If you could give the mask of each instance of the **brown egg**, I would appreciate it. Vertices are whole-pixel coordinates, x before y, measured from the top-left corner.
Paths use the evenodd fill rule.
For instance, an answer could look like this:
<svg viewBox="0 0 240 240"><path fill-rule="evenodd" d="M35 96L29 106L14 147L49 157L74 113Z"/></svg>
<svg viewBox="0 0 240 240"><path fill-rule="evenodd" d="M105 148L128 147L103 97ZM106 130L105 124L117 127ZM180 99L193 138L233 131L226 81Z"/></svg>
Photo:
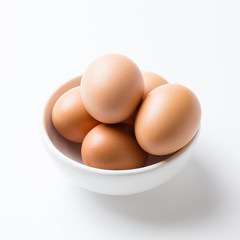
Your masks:
<svg viewBox="0 0 240 240"><path fill-rule="evenodd" d="M82 154L82 158L85 164L92 167L111 170L122 170L138 168L143 167L146 161L147 157L147 153L142 150L138 144L135 138L133 129L126 124L110 125L104 124L100 124L94 128L88 133L83 141L81 150Z"/></svg>
<svg viewBox="0 0 240 240"><path fill-rule="evenodd" d="M152 72L142 72L143 77L144 81L144 91L143 98L145 98L147 94L151 92L151 91L157 87L168 83L164 78L157 74Z"/></svg>
<svg viewBox="0 0 240 240"><path fill-rule="evenodd" d="M135 110L133 114L123 122L131 126L134 126L134 124L137 113L138 110Z"/></svg>
<svg viewBox="0 0 240 240"><path fill-rule="evenodd" d="M58 99L53 108L52 113L52 120L53 124L60 135L69 140L75 142L81 143L86 134L94 127L100 123L92 117L86 110L82 102L81 96L80 87L75 87L66 92Z"/></svg>
<svg viewBox="0 0 240 240"><path fill-rule="evenodd" d="M93 117L99 121L106 123L116 123L121 122L128 118L134 111L138 105L143 95L144 85L142 75L136 64L128 58L124 56L116 54L108 54L99 57L92 62L87 68L82 77L81 86L82 99L87 110Z"/></svg>
<svg viewBox="0 0 240 240"><path fill-rule="evenodd" d="M201 110L199 101L192 91L183 86L175 84L166 84L155 89L147 95L138 112L135 122L135 134L138 142L143 149L147 152L156 155L163 155L172 153L183 147L193 138L199 127L201 115Z"/></svg>
<svg viewBox="0 0 240 240"><path fill-rule="evenodd" d="M164 78L159 75L155 73L149 72L142 72L143 77L144 81L144 92L142 100L143 101L147 94L157 87L168 83ZM141 101L139 105L136 109L131 116L123 122L129 125L134 126L135 119L140 105L141 105Z"/></svg>

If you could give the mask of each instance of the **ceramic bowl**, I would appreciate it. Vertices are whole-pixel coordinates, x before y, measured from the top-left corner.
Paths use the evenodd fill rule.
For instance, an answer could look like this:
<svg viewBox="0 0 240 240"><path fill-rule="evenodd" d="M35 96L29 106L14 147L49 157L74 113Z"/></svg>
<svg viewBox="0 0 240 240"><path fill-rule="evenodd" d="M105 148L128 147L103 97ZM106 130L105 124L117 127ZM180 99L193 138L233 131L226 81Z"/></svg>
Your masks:
<svg viewBox="0 0 240 240"><path fill-rule="evenodd" d="M181 170L189 159L197 138L198 132L195 136L185 147L173 154L166 157L152 156L150 154L145 167L128 170L104 170L91 167L84 165L81 156L81 144L74 143L67 140L60 136L56 131L51 120L51 115L52 109L56 101L63 93L72 88L79 85L81 78L80 76L64 84L56 91L54 93L47 102L41 120L41 133L44 144L50 156L50 158L62 172L65 175L80 186L91 191L111 195L125 195L138 193L146 191L156 187L170 179Z"/></svg>

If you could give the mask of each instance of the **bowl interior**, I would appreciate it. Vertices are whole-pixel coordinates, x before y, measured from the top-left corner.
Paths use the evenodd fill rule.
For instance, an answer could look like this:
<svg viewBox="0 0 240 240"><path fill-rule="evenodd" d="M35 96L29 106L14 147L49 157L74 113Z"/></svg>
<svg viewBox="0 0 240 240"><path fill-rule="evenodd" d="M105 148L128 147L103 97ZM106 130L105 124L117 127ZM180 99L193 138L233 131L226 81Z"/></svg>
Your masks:
<svg viewBox="0 0 240 240"><path fill-rule="evenodd" d="M72 142L67 140L60 135L58 133L53 125L51 115L53 107L55 103L62 94L74 87L79 86L81 80L81 76L69 81L63 85L52 95L47 104L45 109L44 116L44 127L48 137L57 150L69 158L73 160L82 164L83 164L83 162L81 156L81 144ZM145 166L149 166L162 161L173 155L172 153L171 155L161 156L157 156L149 155Z"/></svg>

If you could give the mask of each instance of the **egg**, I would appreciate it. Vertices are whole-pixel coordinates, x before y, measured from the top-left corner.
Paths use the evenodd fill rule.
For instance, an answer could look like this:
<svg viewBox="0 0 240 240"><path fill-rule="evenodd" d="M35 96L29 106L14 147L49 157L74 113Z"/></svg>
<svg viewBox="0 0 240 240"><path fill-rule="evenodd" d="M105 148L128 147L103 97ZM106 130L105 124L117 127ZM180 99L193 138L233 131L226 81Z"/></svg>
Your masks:
<svg viewBox="0 0 240 240"><path fill-rule="evenodd" d="M144 91L143 98L145 98L147 94L151 92L151 91L157 87L168 83L164 78L157 74L152 72L142 72L143 77L144 81Z"/></svg>
<svg viewBox="0 0 240 240"><path fill-rule="evenodd" d="M138 108L137 108L132 115L123 122L124 123L125 123L131 126L134 126L135 119L138 111Z"/></svg>
<svg viewBox="0 0 240 240"><path fill-rule="evenodd" d="M135 110L143 96L144 84L142 75L139 69L135 63L127 57L117 54L108 54L99 57L92 62L83 73L81 84L81 93L83 102L88 112L97 120L104 123L118 123L128 119Z"/></svg>
<svg viewBox="0 0 240 240"><path fill-rule="evenodd" d="M122 170L138 168L143 167L146 161L147 157L147 153L143 151L137 142L132 128L125 124L117 124L113 125L101 124L91 130L86 136L83 141L81 151L83 162L88 166L102 169L115 170Z"/></svg>
<svg viewBox="0 0 240 240"><path fill-rule="evenodd" d="M141 105L135 120L135 132L136 138L139 144L145 151L154 155L163 155L170 154L184 147L193 137L196 133L200 125L201 111L200 103L194 93L186 87L176 84L166 84L156 88L148 94Z"/></svg>
<svg viewBox="0 0 240 240"><path fill-rule="evenodd" d="M143 101L143 100L147 95L147 94L157 87L168 83L164 78L157 74L152 72L142 72L143 77L144 81L144 90L143 97L141 101ZM123 122L131 126L134 126L135 119L141 102L140 102L139 106L136 109L131 116Z"/></svg>
<svg viewBox="0 0 240 240"><path fill-rule="evenodd" d="M82 102L81 94L80 89L80 85L79 87L75 87L69 90L62 95L56 102L53 108L52 113L52 121L54 126L59 134L65 138L69 140L74 142L81 143L88 132L99 123L99 122L92 117L86 110Z"/></svg>

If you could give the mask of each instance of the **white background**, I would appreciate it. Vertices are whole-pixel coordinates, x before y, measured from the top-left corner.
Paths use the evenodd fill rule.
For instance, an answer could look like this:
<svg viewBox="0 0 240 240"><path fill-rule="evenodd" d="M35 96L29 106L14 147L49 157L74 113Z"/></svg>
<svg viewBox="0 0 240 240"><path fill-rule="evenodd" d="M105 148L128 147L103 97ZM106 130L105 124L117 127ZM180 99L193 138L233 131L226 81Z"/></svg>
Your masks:
<svg viewBox="0 0 240 240"><path fill-rule="evenodd" d="M201 1L129 1L30 1L1 1L0 6L0 200L0 240L15 239L136 239L240 239L240 83L240 1L215 1L211 0ZM83 190L67 181L55 167L44 150L39 135L38 125L44 103L53 91L64 82L81 74L89 62L99 55L111 52L121 53L133 59L141 69L157 72L171 82L179 83L187 86L195 92L200 100L203 114L199 141L190 161L178 175L163 185L149 192L130 196L105 196Z"/></svg>

